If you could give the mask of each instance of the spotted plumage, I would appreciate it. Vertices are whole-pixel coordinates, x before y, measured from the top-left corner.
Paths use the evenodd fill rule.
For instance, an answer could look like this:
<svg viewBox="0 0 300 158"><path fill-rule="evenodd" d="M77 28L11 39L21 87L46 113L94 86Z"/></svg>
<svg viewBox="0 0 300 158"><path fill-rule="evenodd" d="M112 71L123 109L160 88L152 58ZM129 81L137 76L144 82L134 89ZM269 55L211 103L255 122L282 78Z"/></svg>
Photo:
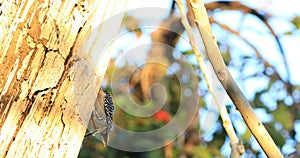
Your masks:
<svg viewBox="0 0 300 158"><path fill-rule="evenodd" d="M108 129L111 131L113 127L112 124L113 126L113 122L114 106L113 101L111 96L110 96L109 92L103 89L104 94L105 92L104 101L104 108L107 119Z"/></svg>
<svg viewBox="0 0 300 158"><path fill-rule="evenodd" d="M97 134L100 134L100 136L105 146L106 146L109 139L109 135L112 130L113 126L113 122L114 106L112 98L109 93L109 92L104 89L101 88L98 94L95 104L95 109L92 111L91 118L89 122L89 129L91 132L85 135L85 137L90 136L96 136L97 138Z"/></svg>

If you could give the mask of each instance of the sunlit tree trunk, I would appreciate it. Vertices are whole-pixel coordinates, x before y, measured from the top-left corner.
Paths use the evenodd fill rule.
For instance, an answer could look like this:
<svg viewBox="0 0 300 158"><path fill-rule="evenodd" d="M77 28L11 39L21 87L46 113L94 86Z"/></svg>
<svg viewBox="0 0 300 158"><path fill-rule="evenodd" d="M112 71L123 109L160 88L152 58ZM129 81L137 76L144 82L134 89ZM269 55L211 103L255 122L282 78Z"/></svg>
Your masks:
<svg viewBox="0 0 300 158"><path fill-rule="evenodd" d="M114 22L107 22L115 13L124 11L125 5L123 0L101 0L97 1L89 0L84 1L80 0L61 1L57 0L47 1L25 0L21 1L0 1L0 157L77 157L94 102L109 61L109 48L106 47L112 38L117 33L123 15L113 16ZM102 24L106 23L109 27Z"/></svg>

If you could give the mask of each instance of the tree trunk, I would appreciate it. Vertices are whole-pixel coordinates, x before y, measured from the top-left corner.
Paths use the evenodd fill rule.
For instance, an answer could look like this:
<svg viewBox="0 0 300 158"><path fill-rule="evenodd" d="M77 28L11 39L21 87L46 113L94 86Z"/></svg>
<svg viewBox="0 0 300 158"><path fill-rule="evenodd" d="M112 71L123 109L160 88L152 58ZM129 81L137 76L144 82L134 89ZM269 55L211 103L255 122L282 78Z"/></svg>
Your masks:
<svg viewBox="0 0 300 158"><path fill-rule="evenodd" d="M97 1L89 0L84 1L80 0L62 1L57 0L51 1L43 1L26 0L22 1L0 1L0 157L77 157L96 97L110 58L108 44L117 33L124 13L112 17L115 13L124 11L126 5L124 0L101 0Z"/></svg>

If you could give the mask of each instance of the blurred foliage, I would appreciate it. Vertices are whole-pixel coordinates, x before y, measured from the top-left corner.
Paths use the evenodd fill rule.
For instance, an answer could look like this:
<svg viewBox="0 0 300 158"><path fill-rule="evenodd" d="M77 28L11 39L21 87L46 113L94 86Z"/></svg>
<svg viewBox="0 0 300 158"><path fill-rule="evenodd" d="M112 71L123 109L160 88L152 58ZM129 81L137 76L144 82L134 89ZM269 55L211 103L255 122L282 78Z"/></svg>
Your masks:
<svg viewBox="0 0 300 158"><path fill-rule="evenodd" d="M300 89L299 85L295 85L283 77L284 73L278 71L280 66L284 63L276 64L266 64L275 52L259 52L262 54L268 54L268 58L259 58L247 44L241 43L237 36L233 37L228 33L224 33L225 30L220 31L214 27L216 35L224 60L241 88L249 96L248 98L254 109L263 109L264 112L259 116L277 145L284 152L283 148L286 144L295 149L300 146L299 140L300 129L296 129L295 123L300 121ZM164 126L177 112L181 94L180 85L175 75L170 75L162 80L168 81L164 85L168 94L168 105L164 106L160 112L150 117L139 118L132 116L121 110L117 106L114 123L125 129L133 131L150 131ZM186 139L188 131L183 136L178 138L172 146L172 153L173 157L203 158L214 157L227 157L230 152L229 141L219 119L220 128L219 125L213 129L212 133L207 136L200 137L198 141L188 144ZM99 158L103 157L110 158L140 158L152 157L161 158L165 157L165 148L162 148L147 152L128 152L108 147L105 149L98 139L92 137L84 140L79 157L86 157ZM230 112L230 116L235 126L237 132L246 149L245 157L263 155L261 150L258 150L259 147L255 146L255 141L251 133L244 124L234 123L243 120L233 105L228 108ZM141 34L141 29L139 29L139 20L127 15L124 19L124 27L133 32L138 37L147 35ZM203 98L208 95L206 88L199 85L204 85L200 73L198 73L199 81L198 90L202 97L199 101L199 108L205 112L207 104ZM105 78L110 78L114 68L115 60L112 59ZM300 17L297 16L289 22L294 25L296 29L300 29ZM186 50L180 50L185 57L193 59L193 52L190 48ZM136 93L131 93L136 102L142 102L136 94L140 93L140 89L134 89L135 87L131 87ZM128 62L119 75L122 76L122 73L126 74L130 71ZM191 63L196 73L200 72L197 63L191 60ZM199 126L195 126L194 129L198 134L201 130ZM247 20L245 17L238 21L242 27L243 20ZM295 30L290 30L288 34L293 34ZM212 17L214 12L209 12ZM261 23L252 25L263 25ZM109 79L105 82L110 83ZM216 12L222 12L218 10ZM250 40L255 41L256 39Z"/></svg>
<svg viewBox="0 0 300 158"><path fill-rule="evenodd" d="M273 112L274 120L276 122L280 123L283 127L283 129L290 131L293 129L293 124L294 122L292 113L291 113L289 108L285 105L283 104L285 103L280 102L279 104L278 102L278 106L276 110L276 111Z"/></svg>
<svg viewBox="0 0 300 158"><path fill-rule="evenodd" d="M296 29L300 29L300 16L295 16L297 17L293 18L291 22L292 22L292 25L293 23Z"/></svg>

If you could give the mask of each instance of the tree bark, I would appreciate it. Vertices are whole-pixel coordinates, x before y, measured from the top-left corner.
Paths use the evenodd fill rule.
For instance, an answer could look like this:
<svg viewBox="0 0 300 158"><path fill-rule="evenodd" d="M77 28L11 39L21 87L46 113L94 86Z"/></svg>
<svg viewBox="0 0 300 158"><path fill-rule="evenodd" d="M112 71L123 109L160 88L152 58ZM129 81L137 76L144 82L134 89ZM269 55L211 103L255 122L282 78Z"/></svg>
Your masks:
<svg viewBox="0 0 300 158"><path fill-rule="evenodd" d="M52 1L41 1L25 0L23 1L8 1L0 2L0 157L77 157L96 97L110 58L108 45L113 36L117 33L122 19L123 13L113 17L113 23L111 19L112 15L124 11L126 1L118 0L114 1L106 0L95 1L91 0L83 1L79 0L63 1L56 0Z"/></svg>

